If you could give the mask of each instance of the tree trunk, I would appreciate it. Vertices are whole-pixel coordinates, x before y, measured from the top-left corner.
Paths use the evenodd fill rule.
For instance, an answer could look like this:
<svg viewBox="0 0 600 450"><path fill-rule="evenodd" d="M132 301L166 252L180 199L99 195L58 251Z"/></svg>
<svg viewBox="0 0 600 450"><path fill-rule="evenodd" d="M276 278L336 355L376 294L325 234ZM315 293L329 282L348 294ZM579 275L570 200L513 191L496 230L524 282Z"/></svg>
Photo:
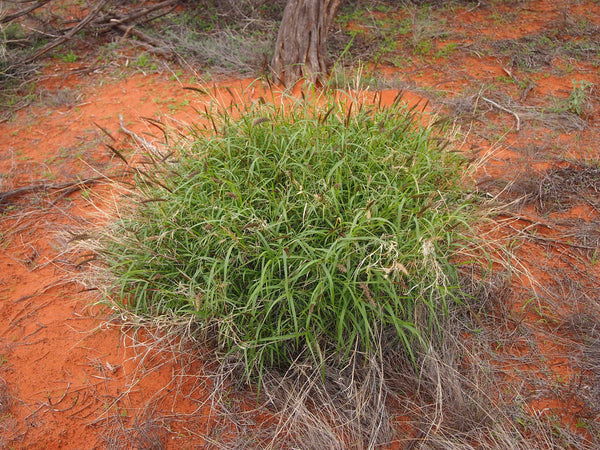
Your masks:
<svg viewBox="0 0 600 450"><path fill-rule="evenodd" d="M302 78L312 83L316 83L327 75L327 52L326 41L331 24L342 0L288 0L279 30L274 54L271 65L272 70L277 80L287 86L292 86Z"/></svg>

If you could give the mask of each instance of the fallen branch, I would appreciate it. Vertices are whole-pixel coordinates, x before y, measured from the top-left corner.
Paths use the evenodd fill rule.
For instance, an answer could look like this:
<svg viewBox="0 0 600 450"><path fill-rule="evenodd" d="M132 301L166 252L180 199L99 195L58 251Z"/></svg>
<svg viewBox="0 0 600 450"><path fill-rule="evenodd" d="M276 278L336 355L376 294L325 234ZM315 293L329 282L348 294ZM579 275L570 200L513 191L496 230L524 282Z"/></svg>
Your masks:
<svg viewBox="0 0 600 450"><path fill-rule="evenodd" d="M27 63L31 62L48 52L50 50L62 44L70 39L79 31L86 27L98 15L101 10L110 0L100 0L96 5L80 23L64 35L59 37L42 47L26 60Z"/></svg>
<svg viewBox="0 0 600 450"><path fill-rule="evenodd" d="M513 111L501 105L496 102L485 97L481 97L481 99L489 103L493 106L497 108L514 116L516 120L516 131L520 131L520 119L518 115Z"/></svg>
<svg viewBox="0 0 600 450"><path fill-rule="evenodd" d="M97 32L101 33L105 32L114 27L120 25L127 25L140 19L144 18L144 21L151 21L165 14L168 14L172 9L162 13L150 18L146 18L149 14L174 5L180 0L166 0L164 1L137 11L129 15L120 17L109 17L107 16L103 17L94 24L98 28Z"/></svg>
<svg viewBox="0 0 600 450"><path fill-rule="evenodd" d="M144 43L148 51L155 54L170 54L174 53L170 50L164 50L164 42L150 36L134 28L134 25L128 26L122 25L118 25L115 27L124 33L123 37L126 38L130 35L135 36L138 40L139 43Z"/></svg>
<svg viewBox="0 0 600 450"><path fill-rule="evenodd" d="M49 3L54 0L40 0L32 5L28 7L22 9L10 14L0 17L0 24L11 22L11 21L23 16Z"/></svg>
<svg viewBox="0 0 600 450"><path fill-rule="evenodd" d="M548 223L540 222L542 221L532 219L522 215L512 213L507 211L503 211L500 215L503 215L508 216L514 219L528 222L533 226L541 226L549 229L553 229L553 226Z"/></svg>
<svg viewBox="0 0 600 450"><path fill-rule="evenodd" d="M98 0L84 19L72 26L63 29L58 32L58 36L23 61L27 63L31 63L58 46L63 44L73 38L79 32L85 29L97 34L101 34L116 30L123 32L126 37L130 35L135 36L140 40L155 47L153 53L169 53L165 50L162 50L163 42L144 33L134 29L135 26L146 22L150 22L171 12L175 9L180 0L165 0L143 8L137 7L129 10L110 5L112 3L117 3L110 0ZM47 4L53 0L39 0L34 4L11 14L0 18L0 24L11 21Z"/></svg>
<svg viewBox="0 0 600 450"><path fill-rule="evenodd" d="M67 190L67 194L80 189L86 186L92 185L102 180L108 179L105 177L95 177L77 181L60 183L41 183L23 187L10 191L0 192L0 209L12 199L34 192L55 190Z"/></svg>
<svg viewBox="0 0 600 450"><path fill-rule="evenodd" d="M556 246L564 246L578 249L589 250L597 250L598 246L592 246L582 245L564 241L559 239L550 238L532 234L526 231L517 229L511 225L508 226L515 231L520 235L524 236L525 238L533 240L538 242Z"/></svg>

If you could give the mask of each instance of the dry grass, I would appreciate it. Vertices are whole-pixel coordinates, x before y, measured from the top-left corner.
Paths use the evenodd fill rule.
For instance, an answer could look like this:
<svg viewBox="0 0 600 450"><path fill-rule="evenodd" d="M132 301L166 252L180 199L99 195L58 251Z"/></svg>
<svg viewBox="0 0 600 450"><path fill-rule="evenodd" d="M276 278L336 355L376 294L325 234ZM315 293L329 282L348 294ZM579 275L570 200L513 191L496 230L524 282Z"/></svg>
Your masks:
<svg viewBox="0 0 600 450"><path fill-rule="evenodd" d="M488 362L480 358L480 347L472 348L472 341L465 341L460 337L484 317L486 311L504 303L509 288L505 278L498 278L491 282L472 281L472 296L468 300L473 314L451 313L451 319L440 327L439 341L432 342L428 352L420 354L418 368L410 364L401 349L386 349L383 357L369 359L355 351L342 368L334 360L321 371L309 366L298 365L284 373L272 371L265 374L259 394L247 390L239 361L227 360L211 369L205 366L202 374L188 372L194 365L179 364L183 369L166 390L178 390L185 396L188 389L182 382L192 376L198 380L204 379L202 386L210 389L210 396L197 406L210 405L220 424L204 437L215 448L297 448L310 449L333 448L372 448L398 441L417 448L447 448L450 444L468 448L467 441L486 439L505 417L502 409L490 395L498 387ZM195 359L193 350L198 345L190 322L174 326L173 321L152 322L129 315L120 318L144 328L142 332L134 333L129 345L135 345L140 372L131 376L132 384L138 382L138 375L146 376L168 361ZM107 444L125 440L132 442L141 435L157 436L160 426L157 419L167 413L149 405L145 409L154 413L130 425L121 416L115 415L102 419L100 425L105 428L104 437ZM187 420L172 410L170 418L172 424ZM259 400L255 409L242 408L241 403L253 402ZM267 421L256 422L259 416L270 417ZM487 449L505 441L496 440Z"/></svg>
<svg viewBox="0 0 600 450"><path fill-rule="evenodd" d="M16 436L17 424L16 420L11 413L15 399L11 390L4 378L0 377L0 444L6 449L19 436Z"/></svg>
<svg viewBox="0 0 600 450"><path fill-rule="evenodd" d="M532 173L527 160L513 164L521 170L512 169L516 172L510 179L484 179L480 181L479 186L497 194L501 194L513 202L513 207L518 207L526 204L535 205L539 214L546 214L552 212L565 212L579 205L586 206L597 212L600 211L600 168L595 161L586 162L574 161L555 161L554 165L548 169ZM563 222L558 225L569 225L581 240L593 247L597 232L594 221L578 221L574 219L569 223Z"/></svg>
<svg viewBox="0 0 600 450"><path fill-rule="evenodd" d="M13 398L9 390L8 386L6 382L3 378L0 378L0 417L3 417L10 412L13 402Z"/></svg>
<svg viewBox="0 0 600 450"><path fill-rule="evenodd" d="M534 195L534 199L538 204L539 209L544 212L554 210L563 211L581 203L588 204L598 211L600 210L600 167L598 163L588 164L574 162L565 167L559 167L551 169L545 173L539 185L538 193Z"/></svg>
<svg viewBox="0 0 600 450"><path fill-rule="evenodd" d="M167 448L165 444L167 435L169 430L165 423L165 420L161 419L159 414L150 411L147 415L136 416L132 419L126 416L117 414L106 418L101 425L103 430L100 434L100 440L106 448L113 450L121 449L125 447L130 448L152 450L161 450Z"/></svg>
<svg viewBox="0 0 600 450"><path fill-rule="evenodd" d="M565 108L551 108L535 106L526 106L508 96L496 93L486 94L490 97L485 97L483 91L477 93L460 95L452 98L443 99L440 103L444 106L447 115L459 120L463 123L469 123L476 121L482 124L489 124L488 114L493 112L505 115L515 122L514 128L521 129L527 127L545 127L565 132L570 131L580 131L585 129L586 123L583 118Z"/></svg>

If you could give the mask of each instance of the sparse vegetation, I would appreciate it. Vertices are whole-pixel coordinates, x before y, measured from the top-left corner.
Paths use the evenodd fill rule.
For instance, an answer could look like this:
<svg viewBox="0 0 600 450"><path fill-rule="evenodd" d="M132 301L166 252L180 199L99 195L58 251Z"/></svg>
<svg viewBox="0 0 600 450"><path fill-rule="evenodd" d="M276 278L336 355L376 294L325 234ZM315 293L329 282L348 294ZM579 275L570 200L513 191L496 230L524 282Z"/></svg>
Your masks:
<svg viewBox="0 0 600 450"><path fill-rule="evenodd" d="M150 24L145 28L146 32L160 40L186 63L209 69L213 73L257 74L266 70L266 63L272 53L278 25L286 1L280 0L272 2L260 1L227 1L210 1L195 8L190 8L167 15L155 24Z"/></svg>
<svg viewBox="0 0 600 450"><path fill-rule="evenodd" d="M517 39L499 40L492 44L493 53L509 58L511 67L531 72L539 71L544 68L552 67L554 58L571 58L592 63L596 65L600 63L600 49L597 38L600 33L595 34L594 37L581 38L575 41L558 37L551 33L543 33L530 35Z"/></svg>
<svg viewBox="0 0 600 450"><path fill-rule="evenodd" d="M403 47L415 56L426 56L436 49L434 40L447 37L448 33L442 30L445 19L435 14L430 5L424 4L417 6L402 6L390 4L376 4L357 2L357 4L347 4L339 15L337 21L342 31L332 38L332 50L339 54L343 47L353 40L348 50L348 59L355 64L357 60L361 61L371 61L377 64L391 64L400 66L398 54ZM439 50L439 57L446 57L455 47L456 43L451 43Z"/></svg>
<svg viewBox="0 0 600 450"><path fill-rule="evenodd" d="M11 415L11 410L15 400L4 378L0 377L0 444L7 449L10 442L10 436L14 434L15 424L15 420ZM0 364L5 364L6 360L3 354L0 359Z"/></svg>

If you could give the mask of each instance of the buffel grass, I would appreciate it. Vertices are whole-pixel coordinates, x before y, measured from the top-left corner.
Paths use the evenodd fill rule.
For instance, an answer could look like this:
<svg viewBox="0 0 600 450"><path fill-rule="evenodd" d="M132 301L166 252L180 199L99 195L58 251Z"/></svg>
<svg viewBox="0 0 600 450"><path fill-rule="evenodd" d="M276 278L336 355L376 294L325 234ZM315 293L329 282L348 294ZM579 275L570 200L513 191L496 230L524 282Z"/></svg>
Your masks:
<svg viewBox="0 0 600 450"><path fill-rule="evenodd" d="M136 170L137 203L110 226L101 254L114 279L106 294L118 305L141 315L173 315L193 318L227 355L236 354L244 363L246 376L253 378L270 369L285 369L301 360L319 366L336 354L343 363L354 350L368 355L385 345L400 345L411 359L457 295L458 277L450 259L464 238L473 205L460 186L461 158L444 150L444 141L430 128L419 125L404 105L398 101L388 108L360 105L330 97L318 100L299 100L286 104L253 103L234 120L229 114L208 111L203 120L210 128L196 127L186 143L168 156L152 155L152 163Z"/></svg>

